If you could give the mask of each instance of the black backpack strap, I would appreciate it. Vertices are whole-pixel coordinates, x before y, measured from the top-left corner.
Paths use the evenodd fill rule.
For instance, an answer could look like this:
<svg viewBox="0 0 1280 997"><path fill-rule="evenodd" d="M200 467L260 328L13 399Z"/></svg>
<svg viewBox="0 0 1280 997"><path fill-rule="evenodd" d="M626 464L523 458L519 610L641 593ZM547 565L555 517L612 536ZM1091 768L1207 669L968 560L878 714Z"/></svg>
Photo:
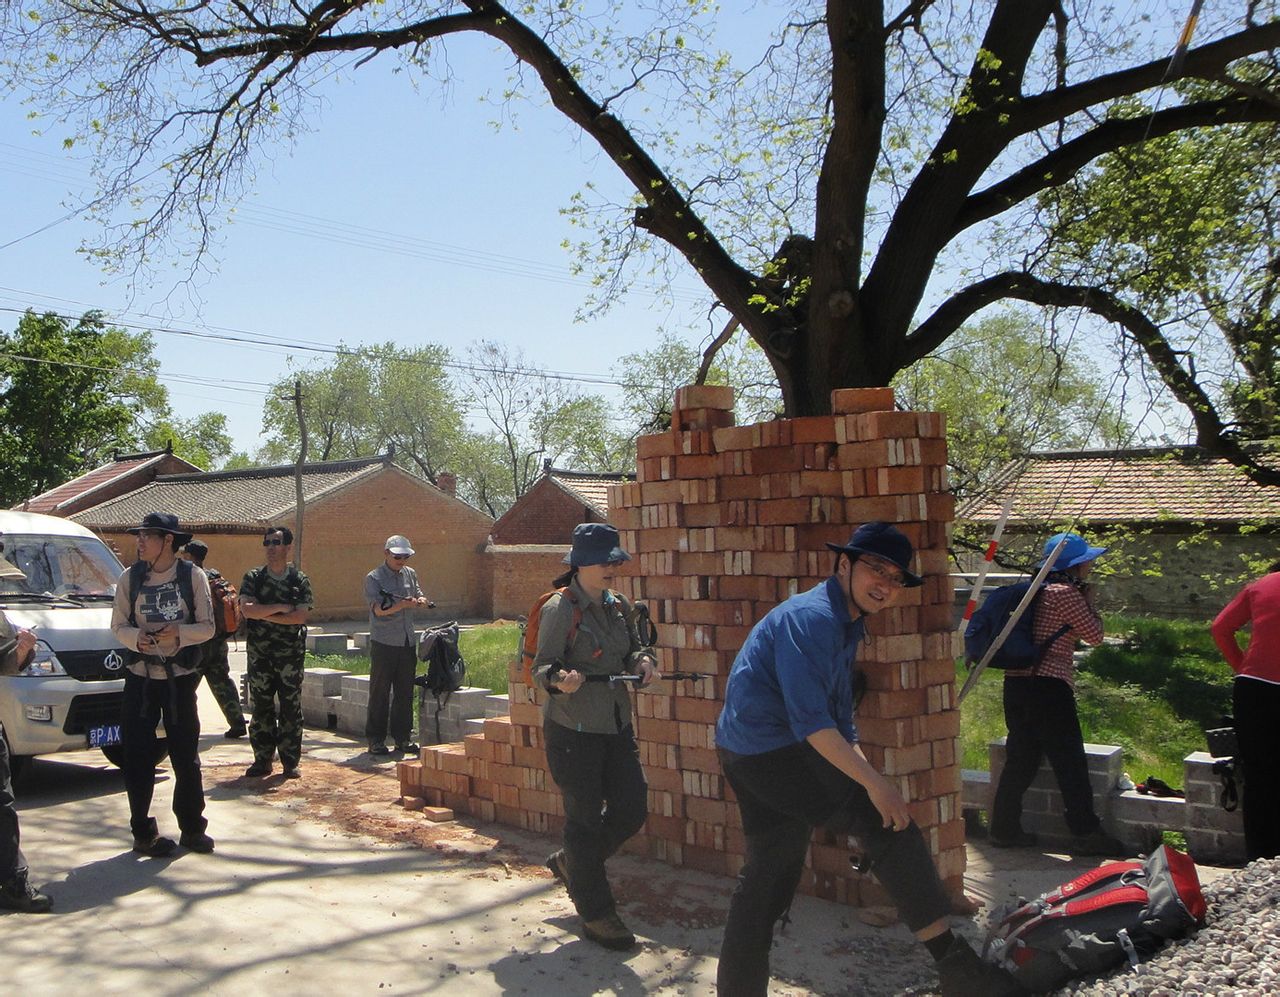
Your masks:
<svg viewBox="0 0 1280 997"><path fill-rule="evenodd" d="M196 621L194 588L192 575L193 567L192 563L183 559L178 559L177 580L180 593L187 610L187 622L192 624Z"/></svg>
<svg viewBox="0 0 1280 997"><path fill-rule="evenodd" d="M129 567L129 622L131 627L137 628L136 613L136 601L148 569L148 562L137 560Z"/></svg>

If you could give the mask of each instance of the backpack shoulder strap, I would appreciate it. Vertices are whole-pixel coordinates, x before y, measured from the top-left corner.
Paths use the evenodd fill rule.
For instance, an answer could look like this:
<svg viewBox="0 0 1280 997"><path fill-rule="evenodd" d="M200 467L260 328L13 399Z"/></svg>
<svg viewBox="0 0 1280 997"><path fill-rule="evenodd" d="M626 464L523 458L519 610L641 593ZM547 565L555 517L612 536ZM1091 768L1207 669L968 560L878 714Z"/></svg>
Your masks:
<svg viewBox="0 0 1280 997"><path fill-rule="evenodd" d="M556 591L569 602L572 608L572 621L566 635L565 649L564 653L567 654L575 641L583 619L583 608L579 599L570 586L566 586Z"/></svg>
<svg viewBox="0 0 1280 997"><path fill-rule="evenodd" d="M177 580L181 596L187 609L188 623L195 622L196 617L195 613L193 575L193 563L180 558L177 563Z"/></svg>
<svg viewBox="0 0 1280 997"><path fill-rule="evenodd" d="M142 586L148 566L146 561L137 560L129 567L129 622L132 627L137 627L136 614L136 600Z"/></svg>

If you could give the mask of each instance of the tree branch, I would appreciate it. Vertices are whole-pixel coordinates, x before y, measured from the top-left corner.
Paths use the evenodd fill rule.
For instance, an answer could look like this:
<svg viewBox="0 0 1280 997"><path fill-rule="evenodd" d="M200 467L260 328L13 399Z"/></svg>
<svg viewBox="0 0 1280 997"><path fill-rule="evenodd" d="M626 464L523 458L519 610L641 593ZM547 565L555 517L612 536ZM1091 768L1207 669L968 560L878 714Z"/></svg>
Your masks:
<svg viewBox="0 0 1280 997"><path fill-rule="evenodd" d="M1166 136L1185 129L1231 123L1280 121L1280 107L1256 101L1250 97L1240 96L1207 101L1170 108L1137 118L1111 119L1059 147L1009 177L970 196L956 220L952 236L971 226L996 215L1043 190L1066 183L1082 168L1101 156L1123 147Z"/></svg>
<svg viewBox="0 0 1280 997"><path fill-rule="evenodd" d="M1046 281L1024 272L1006 272L973 285L951 298L911 335L921 337L917 347L927 340L935 340L943 328L955 322L954 327L983 305L1002 298L1013 298L1045 306L1083 308L1123 328L1139 346L1171 392L1189 411L1196 429L1196 443L1208 453L1221 457L1240 469L1253 481L1264 486L1280 486L1280 471L1262 464L1227 430L1209 396L1195 379L1181 364L1177 355L1154 322L1138 309L1124 302L1105 288Z"/></svg>

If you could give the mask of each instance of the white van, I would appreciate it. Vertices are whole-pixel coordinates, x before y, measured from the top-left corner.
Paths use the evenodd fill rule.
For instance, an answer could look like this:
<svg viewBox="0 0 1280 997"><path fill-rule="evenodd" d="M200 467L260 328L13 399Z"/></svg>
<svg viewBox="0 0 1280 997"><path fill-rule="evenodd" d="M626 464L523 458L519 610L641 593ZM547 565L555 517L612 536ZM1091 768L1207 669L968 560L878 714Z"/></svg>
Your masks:
<svg viewBox="0 0 1280 997"><path fill-rule="evenodd" d="M88 529L67 519L0 509L0 543L4 543L0 569L0 611L11 627L33 629L38 639L33 660L17 675L0 676L0 722L12 756L14 780L18 782L33 756L100 748L115 765L120 763L119 726L123 692L122 649L109 630L116 583L123 567L113 552Z"/></svg>

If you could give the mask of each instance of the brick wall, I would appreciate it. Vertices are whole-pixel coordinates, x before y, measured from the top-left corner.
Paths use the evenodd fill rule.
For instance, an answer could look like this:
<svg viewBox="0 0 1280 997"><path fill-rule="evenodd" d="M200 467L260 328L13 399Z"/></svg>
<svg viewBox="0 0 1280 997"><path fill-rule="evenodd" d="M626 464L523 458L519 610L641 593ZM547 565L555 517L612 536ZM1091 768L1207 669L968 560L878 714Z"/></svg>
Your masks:
<svg viewBox="0 0 1280 997"><path fill-rule="evenodd" d="M584 522L601 521L601 517L591 508L572 496L548 477L542 476L493 526L494 542L503 545L551 545L567 543L575 526Z"/></svg>
<svg viewBox="0 0 1280 997"><path fill-rule="evenodd" d="M493 519L393 465L386 467L308 504L305 515L302 568L311 580L316 604L312 620L359 618L368 614L362 588L365 574L382 562L386 537L398 533L408 536L417 552L412 562L426 595L437 603L436 615L485 616L490 609L492 577L483 550ZM239 585L246 570L264 563L260 528L250 532L199 533L210 549L206 563ZM104 539L114 541L126 564L136 559L136 545L131 535L105 535ZM294 521L291 513L278 522L292 529Z"/></svg>
<svg viewBox="0 0 1280 997"><path fill-rule="evenodd" d="M710 673L710 679L672 683L637 693L637 736L649 787L649 816L645 829L626 846L665 861L722 874L736 874L743 861L744 843L739 818L714 753L713 732L728 670L751 626L778 602L828 577L833 559L824 542L846 542L855 525L878 518L895 522L916 544L926 585L904 592L904 604L871 618L869 643L860 653L870 688L859 710L859 727L869 759L900 787L928 840L948 890L959 895L964 869L964 834L959 805L961 774L956 754L959 714L953 707L952 592L945 549L954 503L946 492L944 423L940 415L895 412L890 389L836 391L832 415L734 427L731 389L699 387L679 391L673 431L639 439L638 480L611 489L610 514L633 558L617 585L648 604L659 629L662 667ZM564 822L560 796L545 767L539 707L513 665L510 686L511 716L487 721L484 735L470 735L460 744L424 749L421 760L400 763L401 793L535 831L557 833ZM888 902L875 879L858 875L848 864L849 844L822 831L815 837L802 890L851 905Z"/></svg>
<svg viewBox="0 0 1280 997"><path fill-rule="evenodd" d="M563 558L570 548L567 544L555 545L491 545L486 550L486 559L489 563L492 589L492 602L490 616L494 619L515 619L526 614L540 595L550 589L552 580L564 572Z"/></svg>

